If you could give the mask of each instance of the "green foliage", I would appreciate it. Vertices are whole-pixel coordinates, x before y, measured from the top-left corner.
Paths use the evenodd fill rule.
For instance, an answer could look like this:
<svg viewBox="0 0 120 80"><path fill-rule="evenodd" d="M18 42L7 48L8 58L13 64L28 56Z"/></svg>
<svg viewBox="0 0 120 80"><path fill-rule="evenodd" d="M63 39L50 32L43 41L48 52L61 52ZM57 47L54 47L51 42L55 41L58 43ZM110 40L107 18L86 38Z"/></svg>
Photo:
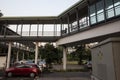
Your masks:
<svg viewBox="0 0 120 80"><path fill-rule="evenodd" d="M39 49L39 52L40 56L38 56L42 58L40 59L45 59L47 64L48 64L49 68L50 67L52 63L61 63L62 61L61 62L62 58L62 49L60 47L56 48L55 48L53 44L47 43L49 44L47 44L43 47L42 45Z"/></svg>
<svg viewBox="0 0 120 80"><path fill-rule="evenodd" d="M82 65L80 64L82 64L83 56L85 52L85 46L83 45L78 46L76 48L76 52L78 55L78 64Z"/></svg>
<svg viewBox="0 0 120 80"><path fill-rule="evenodd" d="M29 59L33 60L34 58L35 60L35 52L29 52Z"/></svg>
<svg viewBox="0 0 120 80"><path fill-rule="evenodd" d="M69 54L67 54L67 57L68 61L78 61L78 53L77 55L76 51L73 52Z"/></svg>
<svg viewBox="0 0 120 80"><path fill-rule="evenodd" d="M85 45L80 45L75 47L76 49L76 51L75 51L70 54L68 54L68 60L71 61L78 61L78 64L81 64L79 65L83 64L83 60L91 60L91 53L90 49L85 47Z"/></svg>

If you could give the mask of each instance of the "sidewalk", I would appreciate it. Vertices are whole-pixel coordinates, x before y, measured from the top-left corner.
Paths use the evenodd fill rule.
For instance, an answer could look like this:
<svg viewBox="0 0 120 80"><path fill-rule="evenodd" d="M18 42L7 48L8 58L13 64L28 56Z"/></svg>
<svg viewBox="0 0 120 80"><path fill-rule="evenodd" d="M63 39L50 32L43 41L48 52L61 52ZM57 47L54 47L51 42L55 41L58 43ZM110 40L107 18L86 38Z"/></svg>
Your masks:
<svg viewBox="0 0 120 80"><path fill-rule="evenodd" d="M66 68L67 66L67 69L81 69L85 66L82 65L72 64L67 64ZM63 65L53 65L53 69L56 70L63 70Z"/></svg>
<svg viewBox="0 0 120 80"><path fill-rule="evenodd" d="M46 73L39 79L37 80L90 80L90 76L89 72L54 72L52 73L47 73L46 75Z"/></svg>

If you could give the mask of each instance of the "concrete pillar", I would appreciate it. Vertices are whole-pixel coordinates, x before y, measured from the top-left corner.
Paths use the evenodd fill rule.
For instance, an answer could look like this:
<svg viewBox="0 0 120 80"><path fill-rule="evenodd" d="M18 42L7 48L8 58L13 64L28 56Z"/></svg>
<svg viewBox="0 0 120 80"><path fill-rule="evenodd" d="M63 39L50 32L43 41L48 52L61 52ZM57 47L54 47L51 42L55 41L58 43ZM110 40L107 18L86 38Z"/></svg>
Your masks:
<svg viewBox="0 0 120 80"><path fill-rule="evenodd" d="M66 70L67 58L66 54L67 56L67 50L65 46L63 49L63 70Z"/></svg>
<svg viewBox="0 0 120 80"><path fill-rule="evenodd" d="M11 52L12 43L10 42L9 41L8 50L7 63L6 68L9 68L10 66L10 64Z"/></svg>
<svg viewBox="0 0 120 80"><path fill-rule="evenodd" d="M27 58L28 60L30 56L29 51L29 47L27 47Z"/></svg>
<svg viewBox="0 0 120 80"><path fill-rule="evenodd" d="M76 16L77 24L78 28L77 26L78 32L80 28L79 17L79 12L77 7L76 12Z"/></svg>
<svg viewBox="0 0 120 80"><path fill-rule="evenodd" d="M19 60L19 51L17 51L16 58L16 62L20 61Z"/></svg>
<svg viewBox="0 0 120 80"><path fill-rule="evenodd" d="M35 64L37 64L38 54L38 42L36 42L36 46L35 53Z"/></svg>
<svg viewBox="0 0 120 80"><path fill-rule="evenodd" d="M23 51L22 60L24 60L24 53Z"/></svg>

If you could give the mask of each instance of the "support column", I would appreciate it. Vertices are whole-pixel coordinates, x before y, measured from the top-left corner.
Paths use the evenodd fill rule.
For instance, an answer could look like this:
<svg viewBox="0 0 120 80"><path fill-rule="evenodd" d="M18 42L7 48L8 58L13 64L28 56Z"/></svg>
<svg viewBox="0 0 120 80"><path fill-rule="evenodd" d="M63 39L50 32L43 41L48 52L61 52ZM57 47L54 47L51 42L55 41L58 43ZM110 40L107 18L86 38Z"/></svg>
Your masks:
<svg viewBox="0 0 120 80"><path fill-rule="evenodd" d="M79 17L79 12L77 7L76 11L76 15L77 25L78 32L80 28Z"/></svg>
<svg viewBox="0 0 120 80"><path fill-rule="evenodd" d="M62 18L60 19L60 23L61 27L60 25L61 33L61 37L62 35L62 29L63 31L62 24Z"/></svg>
<svg viewBox="0 0 120 80"><path fill-rule="evenodd" d="M17 23L16 29L16 33L18 33L18 27L19 25Z"/></svg>
<svg viewBox="0 0 120 80"><path fill-rule="evenodd" d="M30 55L29 51L30 53L29 48L28 46L27 48L27 52L28 56L27 54L27 59L29 59Z"/></svg>
<svg viewBox="0 0 120 80"><path fill-rule="evenodd" d="M39 55L39 59L41 60L42 59L41 56L41 52ZM40 41L39 44L40 47L42 45Z"/></svg>
<svg viewBox="0 0 120 80"><path fill-rule="evenodd" d="M66 54L67 56L67 50L65 46L63 49L63 70L66 70L67 58Z"/></svg>
<svg viewBox="0 0 120 80"><path fill-rule="evenodd" d="M55 27L56 29L56 24L54 20L54 27L53 36L55 36L55 29L56 31Z"/></svg>
<svg viewBox="0 0 120 80"><path fill-rule="evenodd" d="M29 37L31 34L31 25L30 23L29 30Z"/></svg>
<svg viewBox="0 0 120 80"><path fill-rule="evenodd" d="M89 26L91 26L91 22L90 11L90 4L89 0L87 0L88 12L89 22Z"/></svg>
<svg viewBox="0 0 120 80"><path fill-rule="evenodd" d="M67 18L68 22L68 34L70 34L70 15L68 13L68 20Z"/></svg>
<svg viewBox="0 0 120 80"><path fill-rule="evenodd" d="M42 36L44 36L44 23L42 26Z"/></svg>
<svg viewBox="0 0 120 80"><path fill-rule="evenodd" d="M10 66L10 64L11 52L12 43L10 42L9 41L8 50L7 63L6 68L9 68Z"/></svg>
<svg viewBox="0 0 120 80"><path fill-rule="evenodd" d="M35 64L37 64L38 54L38 42L36 42L36 46L35 53Z"/></svg>
<svg viewBox="0 0 120 80"><path fill-rule="evenodd" d="M4 27L4 37L6 37L6 24Z"/></svg>
<svg viewBox="0 0 120 80"><path fill-rule="evenodd" d="M23 22L21 25L21 33L20 34L22 38L23 32Z"/></svg>
<svg viewBox="0 0 120 80"><path fill-rule="evenodd" d="M19 60L19 56L18 58L19 54L19 51L17 51L16 60L17 63Z"/></svg>
<svg viewBox="0 0 120 80"><path fill-rule="evenodd" d="M39 35L39 21L38 19L37 28L37 38Z"/></svg>
<svg viewBox="0 0 120 80"><path fill-rule="evenodd" d="M25 53L23 51L22 60L24 60L24 55Z"/></svg>

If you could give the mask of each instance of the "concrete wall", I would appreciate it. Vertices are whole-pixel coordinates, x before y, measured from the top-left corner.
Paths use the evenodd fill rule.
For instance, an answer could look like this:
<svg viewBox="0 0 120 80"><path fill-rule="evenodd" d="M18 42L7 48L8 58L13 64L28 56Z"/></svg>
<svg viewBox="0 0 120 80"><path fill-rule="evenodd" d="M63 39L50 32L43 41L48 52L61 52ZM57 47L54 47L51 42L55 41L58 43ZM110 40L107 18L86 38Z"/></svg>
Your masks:
<svg viewBox="0 0 120 80"><path fill-rule="evenodd" d="M1 68L5 67L6 61L6 56L0 56L0 68Z"/></svg>
<svg viewBox="0 0 120 80"><path fill-rule="evenodd" d="M96 78L95 80L120 80L119 73L120 75L120 38L112 38L108 39L102 42L96 46L92 48L92 68L93 66L92 76Z"/></svg>
<svg viewBox="0 0 120 80"><path fill-rule="evenodd" d="M113 53L114 59L114 64L115 62L114 68L115 66L115 70L116 74L115 72L116 76L116 80L120 80L120 42L114 42L113 45L113 49L114 55Z"/></svg>

